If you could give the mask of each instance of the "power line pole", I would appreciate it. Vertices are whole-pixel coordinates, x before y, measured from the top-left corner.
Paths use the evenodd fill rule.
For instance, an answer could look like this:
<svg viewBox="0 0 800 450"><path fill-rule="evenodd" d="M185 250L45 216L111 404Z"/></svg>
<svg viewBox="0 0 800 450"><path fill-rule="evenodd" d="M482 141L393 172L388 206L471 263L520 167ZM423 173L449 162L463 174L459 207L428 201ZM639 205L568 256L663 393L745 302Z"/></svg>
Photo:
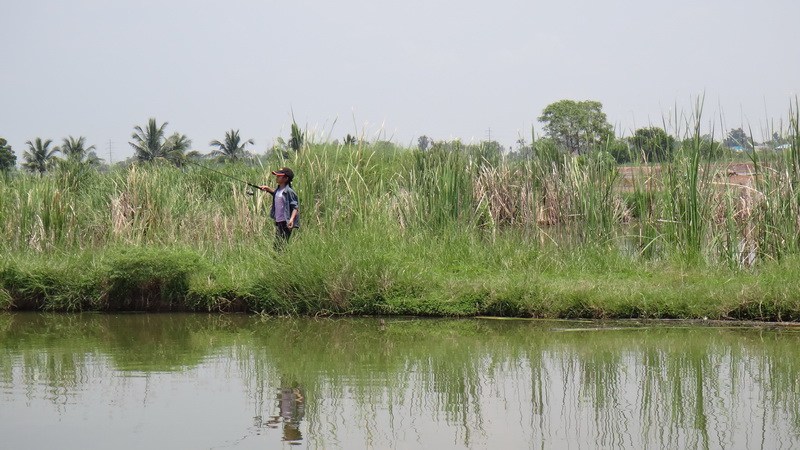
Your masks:
<svg viewBox="0 0 800 450"><path fill-rule="evenodd" d="M114 164L113 163L112 153L113 145L113 141L109 139L108 144L109 164L109 166Z"/></svg>

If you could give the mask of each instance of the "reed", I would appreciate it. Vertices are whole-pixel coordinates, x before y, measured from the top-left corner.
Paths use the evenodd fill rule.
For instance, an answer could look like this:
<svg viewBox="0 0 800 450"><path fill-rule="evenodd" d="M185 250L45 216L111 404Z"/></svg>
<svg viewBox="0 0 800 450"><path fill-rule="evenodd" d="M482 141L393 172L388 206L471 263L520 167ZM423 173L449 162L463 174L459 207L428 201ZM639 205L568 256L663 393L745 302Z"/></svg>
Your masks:
<svg viewBox="0 0 800 450"><path fill-rule="evenodd" d="M696 308L658 288L654 294L641 280L629 283L645 301L616 301L598 289L621 290L601 281L603 273L619 284L637 273L646 279L662 269L680 286L688 267L710 277L732 278L789 261L800 251L800 144L797 108L792 109L787 135L792 145L784 153L750 154L755 174L743 183L730 178L726 162L700 133L701 105L693 116L674 122L687 124L673 133L682 138L672 160L626 168L617 167L607 150L577 157L558 152L548 140L537 141L526 159L510 161L482 146L465 146L458 142L438 143L429 150L407 149L386 142L356 143L306 142L299 152L275 153L256 164L234 163L213 166L217 173L192 165L136 164L99 173L65 165L49 176L10 175L0 185L0 249L6 257L0 302L89 310L102 304L86 300L90 292L125 303L111 286L123 286L124 277L114 281L108 272L126 258L119 256L123 248L144 249L136 263L159 268L132 280L137 289L164 286L155 276L172 264L181 283L158 301L191 309L262 310L281 314L422 312L446 314L583 315L690 316L700 311L721 316L741 310L752 316L760 309L712 303ZM267 215L271 199L266 194L246 195L247 186L224 175L259 184L269 184L271 168L290 165L298 175L294 186L300 195L303 226L294 236L289 254L276 253L272 246L273 226ZM73 294L52 294L54 287L37 279L75 278L68 265L88 255L97 260L95 268L82 275L91 289L60 284ZM763 318L792 315L792 309L779 301ZM27 298L21 280L48 287ZM735 295L746 306L755 301L744 293ZM560 273L585 281L574 283Z"/></svg>

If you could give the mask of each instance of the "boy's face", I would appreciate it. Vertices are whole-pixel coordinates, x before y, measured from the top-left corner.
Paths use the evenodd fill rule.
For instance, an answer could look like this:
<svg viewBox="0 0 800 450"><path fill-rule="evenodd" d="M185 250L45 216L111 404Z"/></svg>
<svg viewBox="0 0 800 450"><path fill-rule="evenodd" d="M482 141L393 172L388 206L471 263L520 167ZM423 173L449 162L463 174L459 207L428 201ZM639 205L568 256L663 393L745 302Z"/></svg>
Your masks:
<svg viewBox="0 0 800 450"><path fill-rule="evenodd" d="M276 175L276 180L279 184L288 182L288 176L284 175Z"/></svg>

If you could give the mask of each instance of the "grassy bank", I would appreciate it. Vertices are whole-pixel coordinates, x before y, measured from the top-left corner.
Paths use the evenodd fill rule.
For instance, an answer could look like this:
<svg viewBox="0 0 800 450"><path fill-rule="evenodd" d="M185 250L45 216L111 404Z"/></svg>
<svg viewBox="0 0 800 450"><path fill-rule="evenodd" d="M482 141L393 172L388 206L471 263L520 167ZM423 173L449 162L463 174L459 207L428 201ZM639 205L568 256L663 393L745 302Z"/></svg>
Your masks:
<svg viewBox="0 0 800 450"><path fill-rule="evenodd" d="M584 249L540 251L526 246L519 236L499 236L489 245L462 234L422 234L409 241L358 230L338 236L302 235L287 254L276 254L265 236L244 245L226 250L146 247L112 247L56 254L13 254L0 265L0 306L13 309L128 311L246 311L273 314L351 314L482 315L575 318L614 318L618 317L800 320L800 283L796 282L800 258L792 257L761 265L758 270L745 271L670 261L636 263L609 250Z"/></svg>
<svg viewBox="0 0 800 450"><path fill-rule="evenodd" d="M800 189L800 149L796 112L792 119L791 146L787 151L749 156L753 171L745 182L731 179L725 160L705 158L704 141L691 129L671 161L622 171L604 151L579 156L565 155L541 141L525 159L508 160L481 147L446 142L425 151L401 148L386 142L345 146L332 143L313 143L287 155L275 154L261 164L215 165L214 169L254 183L266 183L272 168L290 164L298 175L294 186L301 198L303 223L284 254L273 251L268 195L246 196L244 184L192 165L149 164L115 168L107 173L63 167L44 177L16 174L0 183L0 308L57 310L254 311L276 314L369 314L500 315L534 317L624 317L795 320L800 316Z"/></svg>

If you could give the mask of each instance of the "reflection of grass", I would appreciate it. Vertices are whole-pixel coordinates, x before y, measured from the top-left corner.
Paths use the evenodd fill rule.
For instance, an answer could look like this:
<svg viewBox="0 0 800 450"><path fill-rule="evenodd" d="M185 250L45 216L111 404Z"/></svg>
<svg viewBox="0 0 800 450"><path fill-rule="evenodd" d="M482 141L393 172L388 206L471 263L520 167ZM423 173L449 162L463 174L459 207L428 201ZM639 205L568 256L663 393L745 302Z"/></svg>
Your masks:
<svg viewBox="0 0 800 450"><path fill-rule="evenodd" d="M193 366L202 360L209 352L208 342L196 341L197 334L186 330L212 328L214 323L199 316L153 315L75 315L21 313L5 316L10 320L3 333L3 345L6 350L20 351L33 362L39 361L42 370L54 370L49 361L59 361L55 369L73 373L82 368L93 354L108 355L118 370L167 371L182 367ZM41 349L39 353L27 349ZM75 359L68 354L75 351Z"/></svg>
<svg viewBox="0 0 800 450"><path fill-rule="evenodd" d="M479 436L486 418L486 402L517 399L535 427L553 427L551 411L562 411L560 420L597 427L601 447L623 442L649 442L661 447L685 447L686 439L703 448L726 436L713 434L719 423L733 424L750 416L754 394L771 419L780 422L783 414L789 414L785 425L800 433L800 398L795 390L800 368L799 334L771 330L727 329L704 327L663 327L604 330L593 325L561 322L387 318L382 328L377 319L280 319L235 315L62 315L16 314L0 316L0 381L23 385L47 384L51 390L47 397L56 403L74 397L99 381L93 366L104 360L115 370L134 370L145 374L156 371L191 370L212 355L226 360L244 380L256 404L271 404L277 387L301 386L307 398L305 422L312 428L338 417L359 417L364 426L379 429L376 414L412 415L418 419L432 417Z"/></svg>

